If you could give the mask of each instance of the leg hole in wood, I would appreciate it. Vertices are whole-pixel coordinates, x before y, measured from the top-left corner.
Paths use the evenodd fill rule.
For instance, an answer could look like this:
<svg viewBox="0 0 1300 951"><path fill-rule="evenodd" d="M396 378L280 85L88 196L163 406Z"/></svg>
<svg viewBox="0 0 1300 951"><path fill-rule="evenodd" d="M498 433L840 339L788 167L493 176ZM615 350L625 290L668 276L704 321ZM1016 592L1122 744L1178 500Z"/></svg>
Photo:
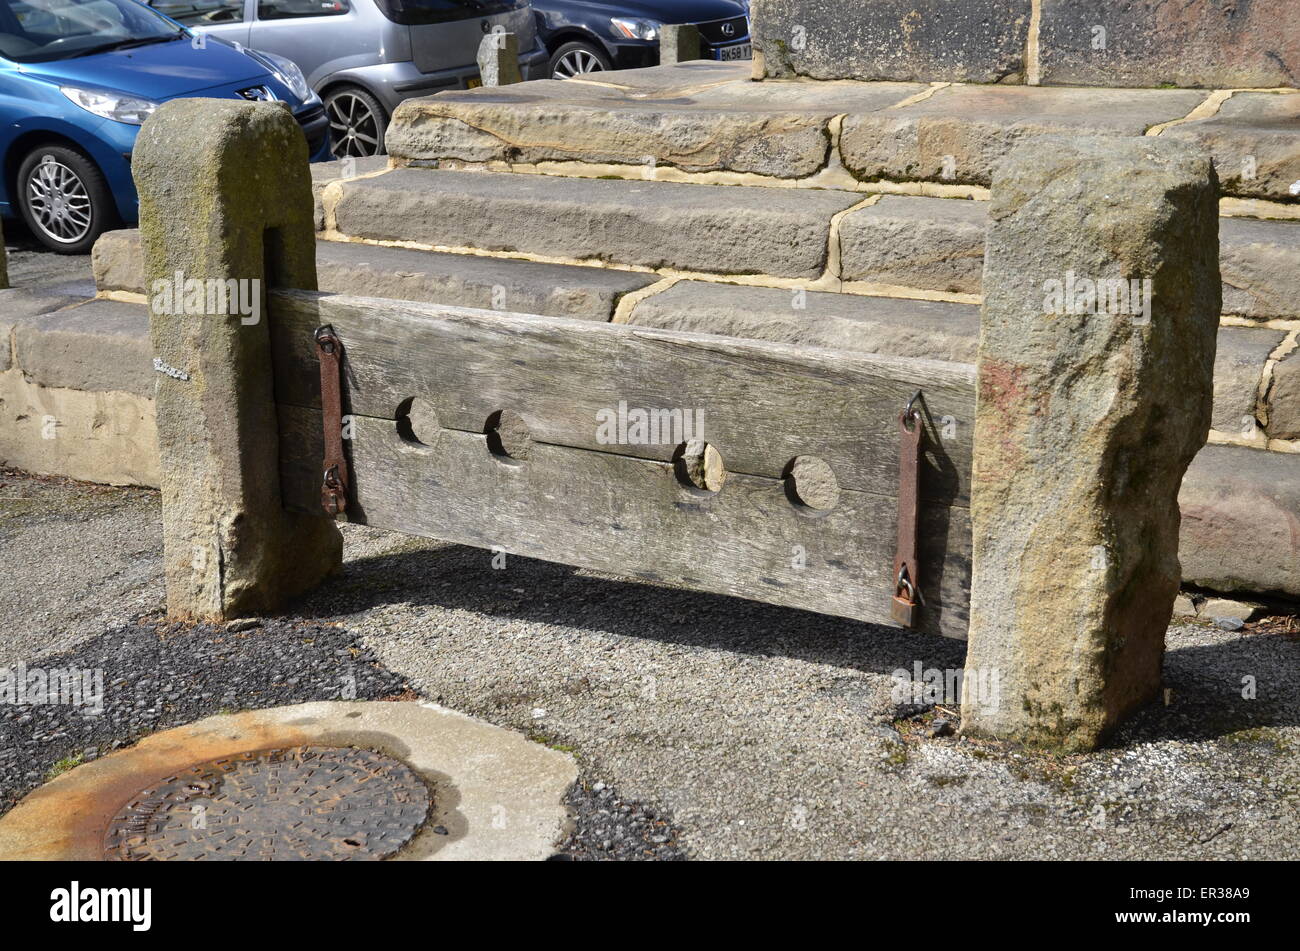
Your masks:
<svg viewBox="0 0 1300 951"><path fill-rule="evenodd" d="M784 485L787 498L797 507L811 514L822 514L834 509L840 499L840 487L831 467L818 456L797 456L785 468Z"/></svg>
<svg viewBox="0 0 1300 951"><path fill-rule="evenodd" d="M510 410L500 410L493 413L486 422L484 431L490 451L500 459L520 461L525 460L530 456L532 443L531 432L522 417Z"/></svg>
<svg viewBox="0 0 1300 951"><path fill-rule="evenodd" d="M728 476L722 456L715 447L701 439L695 438L677 446L672 459L676 477L683 487L698 494L713 495L722 489Z"/></svg>
<svg viewBox="0 0 1300 951"><path fill-rule="evenodd" d="M397 432L404 442L424 446L433 445L441 428L440 421L432 408L426 401L411 397L402 401L395 411Z"/></svg>

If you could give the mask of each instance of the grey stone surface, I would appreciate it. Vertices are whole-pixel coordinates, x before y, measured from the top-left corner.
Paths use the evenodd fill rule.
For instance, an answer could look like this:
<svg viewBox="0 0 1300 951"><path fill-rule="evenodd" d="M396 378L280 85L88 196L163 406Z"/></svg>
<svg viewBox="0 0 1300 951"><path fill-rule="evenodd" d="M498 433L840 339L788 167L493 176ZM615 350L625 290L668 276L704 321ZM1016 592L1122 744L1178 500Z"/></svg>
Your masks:
<svg viewBox="0 0 1300 951"><path fill-rule="evenodd" d="M1213 358L1220 306L1217 252L1217 184L1209 157L1178 142L1100 137L1064 137L1021 145L998 169L993 183L982 316L971 503L973 546L971 613L967 667L1001 670L1000 704L963 701L964 731L1073 749L1087 749L1160 691L1164 634L1179 587L1177 493L1187 467L1207 438L1212 408ZM1051 281L1066 284L1071 273L1094 279L1145 277L1153 283L1149 310L1135 314L1048 307Z"/></svg>
<svg viewBox="0 0 1300 951"><path fill-rule="evenodd" d="M988 186L994 164L1019 142L1043 135L1059 133L1124 136L1140 136L1151 126L1185 116L1206 97L1204 93L1186 90L1128 90L1002 86L954 86L941 89L929 98L899 109L846 116L840 148L845 166L860 179L919 180Z"/></svg>
<svg viewBox="0 0 1300 951"><path fill-rule="evenodd" d="M483 86L489 88L515 84L524 81L519 66L518 36L514 33L490 32L481 39L477 55L477 61Z"/></svg>
<svg viewBox="0 0 1300 951"><path fill-rule="evenodd" d="M1295 24L1297 10L1293 0L1186 0L1177 4L1156 0L1042 0L1039 39L1041 82L1067 85L1156 87L1165 86L1222 88L1300 86L1300 31Z"/></svg>
<svg viewBox="0 0 1300 951"><path fill-rule="evenodd" d="M1167 129L1162 135L1195 143L1212 153L1225 194L1290 202L1300 201L1300 192L1291 190L1300 177L1300 91L1283 94L1240 92L1228 99L1213 117L1184 123Z"/></svg>
<svg viewBox="0 0 1300 951"><path fill-rule="evenodd" d="M145 290L144 264L138 228L104 232L96 241L91 254L95 287L100 291L123 291L143 294Z"/></svg>
<svg viewBox="0 0 1300 951"><path fill-rule="evenodd" d="M1270 437L1282 439L1300 439L1300 351L1293 350L1274 365L1267 397L1267 414L1268 420L1266 431Z"/></svg>
<svg viewBox="0 0 1300 951"><path fill-rule="evenodd" d="M1300 319L1300 221L1258 220L1243 218L1220 218L1220 262L1223 284L1224 313L1257 319Z"/></svg>
<svg viewBox="0 0 1300 951"><path fill-rule="evenodd" d="M156 375L152 367L148 310L142 306L106 300L91 300L64 309L23 320L14 327L13 336L15 363L30 381L40 386L104 392L119 391L153 398Z"/></svg>
<svg viewBox="0 0 1300 951"><path fill-rule="evenodd" d="M274 408L268 321L235 315L176 313L150 297L151 342L155 357L179 373L159 376L156 397L169 613L178 617L239 617L275 609L338 568L342 539L331 520L286 512L279 494L278 424ZM133 155L133 172L140 199L140 222L146 287L181 272L185 280L264 281L269 275L286 286L312 290L316 285L310 173L302 131L282 104L181 98L163 104L142 128Z"/></svg>
<svg viewBox="0 0 1300 951"><path fill-rule="evenodd" d="M7 247L4 240L3 223L0 221L0 290L8 289L10 287L8 271L8 258Z"/></svg>
<svg viewBox="0 0 1300 951"><path fill-rule="evenodd" d="M1236 327L1221 327L1218 334L1214 374L1214 406L1211 428L1222 432L1249 437L1254 435L1256 428L1254 424L1264 367L1270 354L1286 336L1283 331Z"/></svg>
<svg viewBox="0 0 1300 951"><path fill-rule="evenodd" d="M630 324L667 329L717 334L809 346L974 363L978 342L978 308L971 305L813 292L796 295L793 291L705 282L683 281L636 304L629 319Z"/></svg>
<svg viewBox="0 0 1300 951"><path fill-rule="evenodd" d="M51 282L31 287L0 289L0 373L12 366L12 334L16 325L43 314L89 300L94 296L95 289L91 281Z"/></svg>
<svg viewBox="0 0 1300 951"><path fill-rule="evenodd" d="M656 268L674 268L719 273L762 273L795 278L815 278L824 270L830 217L860 200L848 193L568 178L497 173L399 169L386 175L347 184L336 209L339 230L350 237L408 240L438 246L522 252Z"/></svg>
<svg viewBox="0 0 1300 951"><path fill-rule="evenodd" d="M314 208L314 218L317 231L324 228L324 211L322 203L322 194L325 188L334 181L343 180L380 171L388 167L388 155L371 156L341 159L328 162L311 163L310 167Z"/></svg>
<svg viewBox="0 0 1300 951"><path fill-rule="evenodd" d="M915 83L831 84L749 83L746 69L702 62L607 73L608 83L542 80L507 90L447 91L436 96L407 100L394 113L386 138L388 150L397 159L413 161L513 162L576 161L646 166L647 160L693 172L725 170L791 178L810 176L825 165L830 148L830 121L837 114L883 109L925 88Z"/></svg>
<svg viewBox="0 0 1300 951"><path fill-rule="evenodd" d="M826 79L942 81L990 83L1023 81L1024 54L1031 13L1031 0L871 0L754 0L750 19L756 57L760 56L766 77L786 78L796 76Z"/></svg>
<svg viewBox="0 0 1300 951"><path fill-rule="evenodd" d="M1219 592L1277 593L1300 597L1300 456L1233 446L1207 446L1199 453L1186 474L1179 497L1182 514L1179 553L1185 581Z"/></svg>
<svg viewBox="0 0 1300 951"><path fill-rule="evenodd" d="M318 286L323 291L526 313L609 320L621 296L655 281L653 275L607 268L594 268L434 252L339 241L317 241ZM121 290L143 293L143 276L138 230L108 232L96 243L96 273L100 290Z"/></svg>
<svg viewBox="0 0 1300 951"><path fill-rule="evenodd" d="M935 198L886 196L876 203L846 215L840 220L841 274L844 280L856 280L951 292L976 294L980 293L988 203Z"/></svg>

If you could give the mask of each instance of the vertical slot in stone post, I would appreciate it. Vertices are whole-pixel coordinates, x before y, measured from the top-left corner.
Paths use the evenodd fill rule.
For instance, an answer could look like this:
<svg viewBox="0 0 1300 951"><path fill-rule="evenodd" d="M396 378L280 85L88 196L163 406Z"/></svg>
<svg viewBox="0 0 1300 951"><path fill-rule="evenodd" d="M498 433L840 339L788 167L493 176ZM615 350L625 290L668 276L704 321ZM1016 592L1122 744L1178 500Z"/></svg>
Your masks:
<svg viewBox="0 0 1300 951"><path fill-rule="evenodd" d="M972 488L973 570L967 672L994 670L1000 679L997 702L963 701L963 731L1071 750L1090 750L1121 719L1159 694L1165 633L1180 580L1178 492L1185 470L1208 436L1221 289L1218 262L1217 178L1208 156L1183 144L1151 138L1051 137L1018 147L994 173L985 265Z"/></svg>
<svg viewBox="0 0 1300 951"><path fill-rule="evenodd" d="M155 366L168 614L174 617L226 618L273 610L321 580L341 564L341 536L332 521L288 512L281 506L278 440L265 281L307 290L317 289L312 195L305 136L282 104L184 98L166 103L143 125L133 157Z"/></svg>

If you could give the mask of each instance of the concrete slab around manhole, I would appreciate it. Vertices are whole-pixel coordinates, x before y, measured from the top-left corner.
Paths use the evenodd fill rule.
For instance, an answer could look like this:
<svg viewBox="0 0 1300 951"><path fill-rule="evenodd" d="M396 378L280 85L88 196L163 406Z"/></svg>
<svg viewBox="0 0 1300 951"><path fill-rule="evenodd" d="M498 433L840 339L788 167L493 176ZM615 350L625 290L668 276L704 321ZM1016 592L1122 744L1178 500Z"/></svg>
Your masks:
<svg viewBox="0 0 1300 951"><path fill-rule="evenodd" d="M427 823L393 860L540 860L548 857L565 829L567 813L561 800L578 775L573 758L531 742L522 736L432 704L400 702L321 702L213 717L151 736L132 747L74 769L30 794L0 821L0 860L101 860L107 827L136 794L188 767L250 751L304 747L351 747L385 753L410 767L432 788L433 806Z"/></svg>

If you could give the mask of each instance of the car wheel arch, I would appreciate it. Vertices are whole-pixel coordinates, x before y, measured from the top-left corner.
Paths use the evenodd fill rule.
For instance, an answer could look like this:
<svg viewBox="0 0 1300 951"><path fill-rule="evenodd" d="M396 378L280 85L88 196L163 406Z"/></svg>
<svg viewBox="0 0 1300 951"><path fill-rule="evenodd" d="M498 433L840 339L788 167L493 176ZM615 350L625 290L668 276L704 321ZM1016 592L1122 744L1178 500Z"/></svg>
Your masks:
<svg viewBox="0 0 1300 951"><path fill-rule="evenodd" d="M601 38L589 31L568 26L553 34L547 36L545 40L545 47L549 55L554 55L557 50L566 43L579 42L592 46L600 50L611 60L615 58L614 53Z"/></svg>

